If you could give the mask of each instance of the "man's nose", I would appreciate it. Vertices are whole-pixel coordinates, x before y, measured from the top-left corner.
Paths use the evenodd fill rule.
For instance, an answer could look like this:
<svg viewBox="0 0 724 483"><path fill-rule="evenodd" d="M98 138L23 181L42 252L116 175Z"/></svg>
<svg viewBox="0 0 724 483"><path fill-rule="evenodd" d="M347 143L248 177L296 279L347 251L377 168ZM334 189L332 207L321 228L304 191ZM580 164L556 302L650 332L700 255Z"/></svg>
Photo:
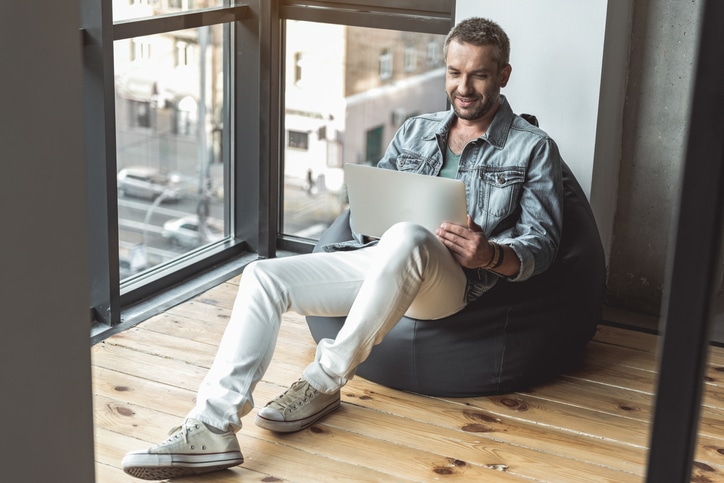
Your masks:
<svg viewBox="0 0 724 483"><path fill-rule="evenodd" d="M458 92L463 95L466 94L470 93L472 90L472 85L468 76L461 76L457 87Z"/></svg>

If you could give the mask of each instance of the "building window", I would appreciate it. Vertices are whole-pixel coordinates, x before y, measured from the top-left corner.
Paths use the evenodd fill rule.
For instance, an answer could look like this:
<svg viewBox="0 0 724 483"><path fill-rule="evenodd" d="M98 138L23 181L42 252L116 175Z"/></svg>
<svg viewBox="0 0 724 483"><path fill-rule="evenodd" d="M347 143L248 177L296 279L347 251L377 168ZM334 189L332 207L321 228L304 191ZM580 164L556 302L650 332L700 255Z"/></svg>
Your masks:
<svg viewBox="0 0 724 483"><path fill-rule="evenodd" d="M176 48L175 55L176 53L175 64L177 66L186 66L190 64L190 50L191 46L188 41L180 39L176 41Z"/></svg>
<svg viewBox="0 0 724 483"><path fill-rule="evenodd" d="M288 131L288 147L304 150L309 150L309 134L305 132L293 131Z"/></svg>
<svg viewBox="0 0 724 483"><path fill-rule="evenodd" d="M440 58L440 44L439 40L430 40L427 44L427 55L426 59L429 66L434 66L439 64L441 59Z"/></svg>
<svg viewBox="0 0 724 483"><path fill-rule="evenodd" d="M303 78L303 52L295 52L294 55L294 83L298 83L302 82Z"/></svg>
<svg viewBox="0 0 724 483"><path fill-rule="evenodd" d="M406 45L404 53L404 68L405 72L413 72L417 67L417 48L413 45Z"/></svg>
<svg viewBox="0 0 724 483"><path fill-rule="evenodd" d="M131 59L140 61L143 60L151 60L151 46L149 42L145 39L133 39L131 46L132 47L131 54Z"/></svg>
<svg viewBox="0 0 724 483"><path fill-rule="evenodd" d="M392 78L393 70L393 56L392 52L388 49L384 49L379 57L379 78L382 80L387 80Z"/></svg>

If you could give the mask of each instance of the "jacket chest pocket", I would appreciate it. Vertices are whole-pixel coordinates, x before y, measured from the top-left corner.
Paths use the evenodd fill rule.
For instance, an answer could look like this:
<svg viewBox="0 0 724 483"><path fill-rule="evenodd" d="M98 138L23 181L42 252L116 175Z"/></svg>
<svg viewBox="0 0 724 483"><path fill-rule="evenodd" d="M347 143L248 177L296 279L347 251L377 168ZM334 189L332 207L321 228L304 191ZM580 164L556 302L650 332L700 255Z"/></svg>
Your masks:
<svg viewBox="0 0 724 483"><path fill-rule="evenodd" d="M525 178L525 173L523 169L506 167L508 168L500 168L486 169L480 173L485 194L482 209L492 215L501 218L510 214L516 207Z"/></svg>
<svg viewBox="0 0 724 483"><path fill-rule="evenodd" d="M405 152L400 154L399 154L396 160L397 169L400 171L404 171L428 175L435 175L435 159L418 153Z"/></svg>

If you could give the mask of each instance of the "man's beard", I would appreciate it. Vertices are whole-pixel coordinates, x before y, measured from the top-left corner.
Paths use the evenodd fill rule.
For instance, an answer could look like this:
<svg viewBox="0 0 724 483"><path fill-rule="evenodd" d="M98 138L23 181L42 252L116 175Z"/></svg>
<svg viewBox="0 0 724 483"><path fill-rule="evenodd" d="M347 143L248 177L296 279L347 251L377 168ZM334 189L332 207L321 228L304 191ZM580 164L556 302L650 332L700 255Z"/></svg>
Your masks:
<svg viewBox="0 0 724 483"><path fill-rule="evenodd" d="M467 109L465 110L460 109L455 103L453 97L451 100L451 104L455 113L458 118L468 121L474 121L482 118L492 110L500 96L496 96L493 98L486 98L484 102L472 110Z"/></svg>

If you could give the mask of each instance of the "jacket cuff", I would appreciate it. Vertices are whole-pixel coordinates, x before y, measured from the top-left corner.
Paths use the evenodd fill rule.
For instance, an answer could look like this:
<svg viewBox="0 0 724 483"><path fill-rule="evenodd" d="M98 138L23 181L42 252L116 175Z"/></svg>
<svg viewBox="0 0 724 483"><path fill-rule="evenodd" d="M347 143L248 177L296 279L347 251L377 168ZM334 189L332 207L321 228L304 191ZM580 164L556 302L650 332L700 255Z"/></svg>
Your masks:
<svg viewBox="0 0 724 483"><path fill-rule="evenodd" d="M493 241L501 245L506 245L510 247L516 255L520 261L520 268L517 274L506 278L506 280L514 282L527 280L533 276L535 271L535 259L533 255L525 245L518 243L513 239L502 239Z"/></svg>

